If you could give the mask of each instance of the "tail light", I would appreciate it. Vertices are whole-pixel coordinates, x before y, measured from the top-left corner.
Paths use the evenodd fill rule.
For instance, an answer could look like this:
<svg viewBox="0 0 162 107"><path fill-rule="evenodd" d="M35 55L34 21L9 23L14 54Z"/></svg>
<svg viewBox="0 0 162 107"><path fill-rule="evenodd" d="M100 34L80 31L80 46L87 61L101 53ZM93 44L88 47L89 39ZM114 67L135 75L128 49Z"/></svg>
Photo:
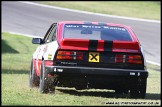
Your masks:
<svg viewBox="0 0 162 107"><path fill-rule="evenodd" d="M120 63L125 62L125 55L119 54L117 54L115 58L115 63Z"/></svg>
<svg viewBox="0 0 162 107"><path fill-rule="evenodd" d="M128 55L128 58L127 63L131 63L142 64L142 60L141 55Z"/></svg>
<svg viewBox="0 0 162 107"><path fill-rule="evenodd" d="M58 51L56 58L56 59L67 60L83 60L83 52L69 51Z"/></svg>
<svg viewBox="0 0 162 107"><path fill-rule="evenodd" d="M115 63L131 63L138 64L142 64L142 59L141 55L126 55L120 54L116 54L115 59Z"/></svg>

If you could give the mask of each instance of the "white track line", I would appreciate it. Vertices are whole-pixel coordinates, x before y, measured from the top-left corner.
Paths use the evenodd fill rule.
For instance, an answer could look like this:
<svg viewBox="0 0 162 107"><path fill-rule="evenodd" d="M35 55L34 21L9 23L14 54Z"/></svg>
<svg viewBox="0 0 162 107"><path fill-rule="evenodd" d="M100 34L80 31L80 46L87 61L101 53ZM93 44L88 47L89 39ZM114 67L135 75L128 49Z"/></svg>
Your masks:
<svg viewBox="0 0 162 107"><path fill-rule="evenodd" d="M9 32L7 33L13 34L25 36L35 38L42 38L40 37L27 34L20 33L14 32ZM146 62L154 65L161 66L161 65L162 64L158 63L152 61L146 60Z"/></svg>
<svg viewBox="0 0 162 107"><path fill-rule="evenodd" d="M152 61L146 60L146 62L154 65L161 66L161 65L162 64L158 63Z"/></svg>
<svg viewBox="0 0 162 107"><path fill-rule="evenodd" d="M12 32L4 31L11 34L14 34L23 36L35 38L42 38L42 37L31 35L22 33Z"/></svg>
<svg viewBox="0 0 162 107"><path fill-rule="evenodd" d="M68 11L81 13L90 14L101 16L107 17L118 18L126 19L138 21L155 22L153 23L161 23L161 21L157 20L150 20L146 19L134 18L121 16L111 15L97 13L89 12L78 10L69 9L60 7L53 6L42 4L32 2L28 2L20 1L19 2L28 4L40 6L48 8L52 8L57 9Z"/></svg>

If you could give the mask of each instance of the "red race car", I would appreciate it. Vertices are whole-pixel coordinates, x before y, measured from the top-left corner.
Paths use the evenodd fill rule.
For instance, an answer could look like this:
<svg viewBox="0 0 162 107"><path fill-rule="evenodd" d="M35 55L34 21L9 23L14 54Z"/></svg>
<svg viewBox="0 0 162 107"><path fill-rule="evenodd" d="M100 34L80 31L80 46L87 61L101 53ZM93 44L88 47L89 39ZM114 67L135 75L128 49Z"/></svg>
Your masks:
<svg viewBox="0 0 162 107"><path fill-rule="evenodd" d="M130 27L124 25L108 23L95 22L73 21L60 21L62 22L53 23L47 32L43 39L39 38L33 38L32 41L33 44L40 44L37 48L33 55L31 64L30 79L30 87L40 86L40 92L43 93L55 92L56 86L71 87L75 87L77 90L94 88L97 89L106 89L115 90L116 93L125 93L130 94L130 98L145 98L146 92L148 72L146 66L146 64L142 48L136 36Z"/></svg>

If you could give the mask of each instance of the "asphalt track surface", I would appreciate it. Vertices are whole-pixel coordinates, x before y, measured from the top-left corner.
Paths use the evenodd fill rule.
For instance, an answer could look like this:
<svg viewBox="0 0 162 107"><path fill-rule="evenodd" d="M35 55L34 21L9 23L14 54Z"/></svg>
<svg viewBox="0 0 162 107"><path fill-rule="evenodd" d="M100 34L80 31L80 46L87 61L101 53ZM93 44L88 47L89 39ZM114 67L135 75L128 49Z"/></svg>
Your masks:
<svg viewBox="0 0 162 107"><path fill-rule="evenodd" d="M2 22L1 26L2 31L12 32L16 32L26 34L38 36L43 37L45 34L50 25L54 22L61 21L95 21L113 23L117 23L126 25L131 26L138 38L141 43L147 60L157 63L161 65L161 38L160 34L161 34L160 26L161 22L160 23L143 21L135 20L124 19L120 18L116 18L101 16L93 14L88 14L75 12L64 10L57 9L44 7L25 3L19 2L15 2L3 1L1 5L2 6L1 15L1 22Z"/></svg>

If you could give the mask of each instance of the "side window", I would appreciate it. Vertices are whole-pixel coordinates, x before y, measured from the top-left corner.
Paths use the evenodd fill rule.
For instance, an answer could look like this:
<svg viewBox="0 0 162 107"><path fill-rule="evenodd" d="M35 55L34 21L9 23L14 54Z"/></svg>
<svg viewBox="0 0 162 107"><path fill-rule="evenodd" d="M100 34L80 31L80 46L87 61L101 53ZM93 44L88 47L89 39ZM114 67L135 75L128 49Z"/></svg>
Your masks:
<svg viewBox="0 0 162 107"><path fill-rule="evenodd" d="M57 31L56 33L57 29L57 25L55 26L53 31L54 31L53 35L51 39L52 41L56 40L56 35Z"/></svg>
<svg viewBox="0 0 162 107"><path fill-rule="evenodd" d="M48 32L45 37L44 39L44 43L48 43L55 40L56 36L56 31L57 23L56 23L52 24L52 25L48 31Z"/></svg>

